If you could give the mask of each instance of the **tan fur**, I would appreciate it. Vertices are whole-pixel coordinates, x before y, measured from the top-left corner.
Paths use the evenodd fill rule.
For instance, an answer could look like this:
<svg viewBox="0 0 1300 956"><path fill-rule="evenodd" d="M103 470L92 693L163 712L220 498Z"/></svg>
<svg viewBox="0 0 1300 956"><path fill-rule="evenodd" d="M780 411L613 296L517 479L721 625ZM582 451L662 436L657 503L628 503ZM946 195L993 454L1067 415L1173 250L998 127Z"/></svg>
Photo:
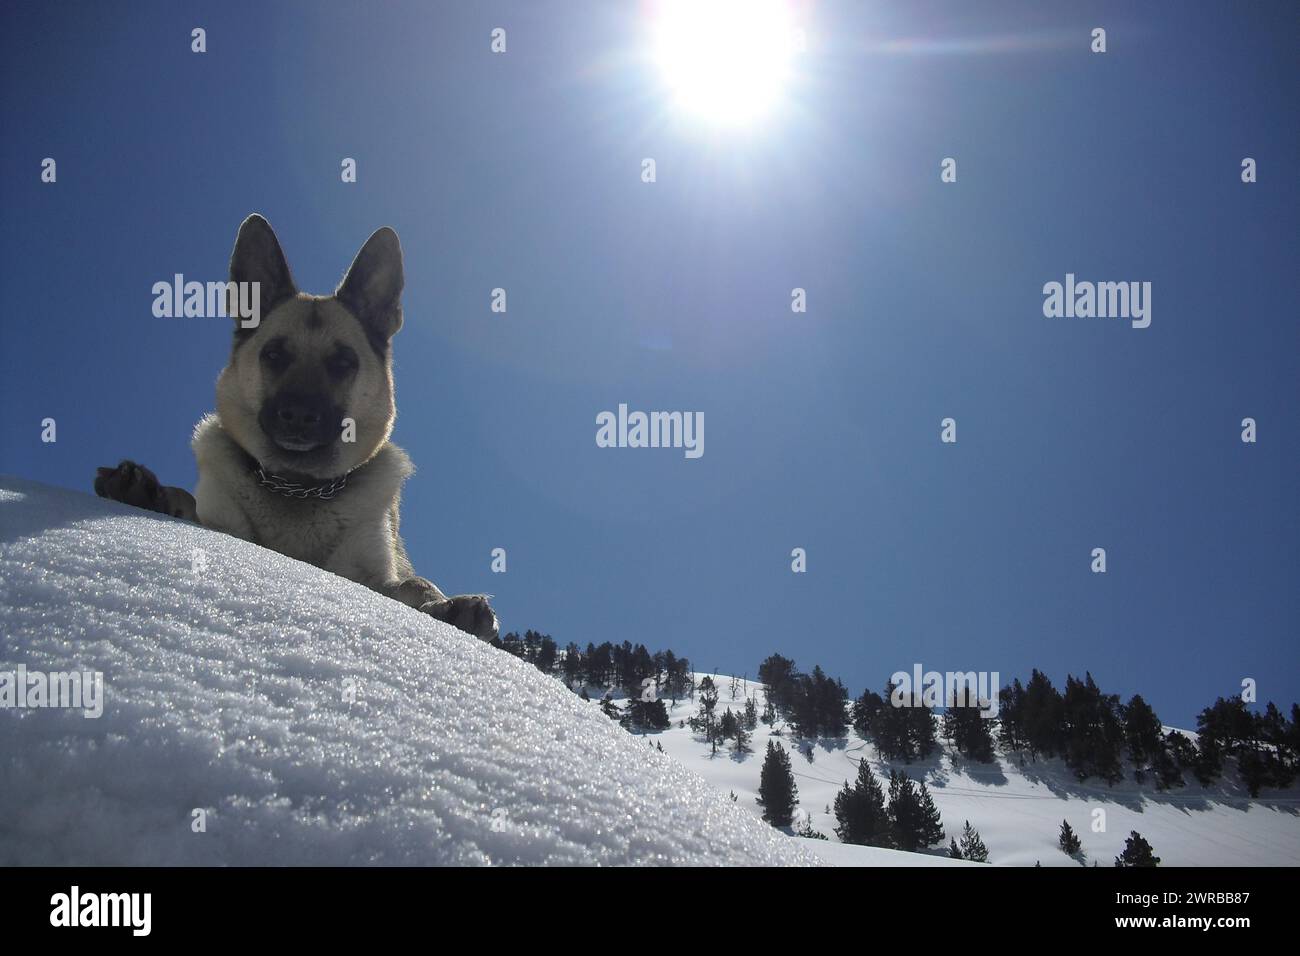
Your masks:
<svg viewBox="0 0 1300 956"><path fill-rule="evenodd" d="M363 468L350 477L347 489L333 501L296 500L272 494L260 487L244 462L240 447L217 414L205 416L196 427L192 442L200 473L195 495L198 523L245 539L390 594L414 574L404 552L396 545L392 514L403 482L414 470L406 453L386 441ZM425 600L441 600L441 592Z"/></svg>
<svg viewBox="0 0 1300 956"><path fill-rule="evenodd" d="M360 370L342 402L356 421L356 443L334 443L328 462L312 467L313 476L327 478L350 471L372 459L388 441L396 416L391 361L381 362L371 349L358 321L333 297L298 295L265 316L251 337L237 347L217 380L217 414L233 440L272 472L293 471L296 465L265 436L257 421L258 412L267 396L257 358L261 346L270 339L285 335L300 354L300 362L310 368L323 360L338 342L350 346L361 361ZM318 328L308 327L309 315L323 320Z"/></svg>
<svg viewBox="0 0 1300 956"><path fill-rule="evenodd" d="M401 327L402 250L392 230L378 230L364 246L335 296L298 294L269 223L253 215L242 225L231 262L231 281L258 280L273 306L254 331L238 334L229 361L217 380L217 411L198 422L191 441L200 474L194 498L181 489L162 486L149 470L129 461L100 470L94 486L102 496L192 520L336 573L485 638L497 635L497 620L483 595L445 596L433 583L415 575L398 532L401 484L415 471L407 455L389 440L396 415L389 340ZM355 441L342 441L343 422L318 420L329 441L305 451L290 451L274 413L285 394L308 395L354 422ZM250 466L253 460L266 472L309 485L347 474L347 487L331 500L289 498L262 487ZM346 375L329 372L331 356L348 353L356 363ZM268 365L263 351L280 349L293 357L284 367Z"/></svg>

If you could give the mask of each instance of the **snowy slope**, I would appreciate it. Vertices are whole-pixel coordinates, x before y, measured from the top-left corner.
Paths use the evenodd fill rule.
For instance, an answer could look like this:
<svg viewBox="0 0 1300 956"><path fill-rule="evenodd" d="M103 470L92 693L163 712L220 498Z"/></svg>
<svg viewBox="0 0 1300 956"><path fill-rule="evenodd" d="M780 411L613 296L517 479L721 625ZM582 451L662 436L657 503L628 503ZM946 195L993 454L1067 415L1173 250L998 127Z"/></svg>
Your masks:
<svg viewBox="0 0 1300 956"><path fill-rule="evenodd" d="M842 865L928 865L942 860L949 837L959 838L966 819L979 831L994 865L1080 866L1056 847L1061 820L1066 819L1082 840L1086 865L1111 866L1133 829L1145 836L1164 865L1300 866L1300 788L1264 791L1252 801L1230 770L1216 786L1205 790L1188 775L1185 788L1160 793L1150 784L1141 788L1128 779L1110 788L1094 778L1081 785L1059 759L1024 766L1004 756L989 766L943 755L904 767L914 779L925 779L948 831L944 845L921 855L838 844L834 831L835 818L826 811L845 782L855 780L860 759L867 759L886 788L890 764L880 761L873 746L850 730L847 740L818 742L810 764L801 753L791 752L791 765L799 791L800 806L810 814L812 825L833 842L802 841L827 862ZM669 709L673 728L647 737L661 743L665 751L725 793L735 792L740 806L757 816L762 812L754 800L770 731L761 722L753 734L752 754L737 757L728 750L711 755L709 746L688 727L676 726L699 709L694 701L684 700ZM745 681L733 701L730 676L712 675L719 692L718 714L727 708L743 713L745 696L756 696L759 711L763 705L762 685ZM1093 832L1093 810L1104 810L1105 832ZM772 737L789 751L793 745L789 735Z"/></svg>
<svg viewBox="0 0 1300 956"><path fill-rule="evenodd" d="M551 677L438 622L338 577L224 535L83 495L13 479L0 479L0 670L103 671L106 687L103 717L91 720L70 709L0 709L0 864L623 864L627 863L792 864L816 862L797 841L777 833L678 764L630 736ZM195 810L206 811L206 832L194 832Z"/></svg>

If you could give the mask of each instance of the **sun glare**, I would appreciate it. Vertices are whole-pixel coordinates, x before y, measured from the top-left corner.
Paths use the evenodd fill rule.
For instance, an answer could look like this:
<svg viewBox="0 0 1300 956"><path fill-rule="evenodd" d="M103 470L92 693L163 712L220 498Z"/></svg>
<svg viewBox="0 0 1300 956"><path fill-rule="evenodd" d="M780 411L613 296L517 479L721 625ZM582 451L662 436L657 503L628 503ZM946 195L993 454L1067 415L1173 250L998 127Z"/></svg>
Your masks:
<svg viewBox="0 0 1300 956"><path fill-rule="evenodd" d="M656 58L678 106L698 117L718 124L741 124L751 122L779 103L790 72L790 62L796 41L788 0L661 0L654 21Z"/></svg>

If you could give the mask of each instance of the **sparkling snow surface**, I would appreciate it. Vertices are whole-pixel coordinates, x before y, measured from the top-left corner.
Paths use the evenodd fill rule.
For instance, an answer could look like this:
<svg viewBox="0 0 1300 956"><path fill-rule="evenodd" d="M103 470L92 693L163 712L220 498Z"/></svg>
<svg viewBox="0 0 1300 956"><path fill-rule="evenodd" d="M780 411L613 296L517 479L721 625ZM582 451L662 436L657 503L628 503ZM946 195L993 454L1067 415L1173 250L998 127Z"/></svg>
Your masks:
<svg viewBox="0 0 1300 956"><path fill-rule="evenodd" d="M91 720L75 709L0 709L0 864L815 864L799 842L771 829L673 760L628 734L553 678L452 628L348 581L237 539L86 495L0 477L0 670L102 671L106 685L103 716ZM206 832L195 832L197 810L206 810Z"/></svg>

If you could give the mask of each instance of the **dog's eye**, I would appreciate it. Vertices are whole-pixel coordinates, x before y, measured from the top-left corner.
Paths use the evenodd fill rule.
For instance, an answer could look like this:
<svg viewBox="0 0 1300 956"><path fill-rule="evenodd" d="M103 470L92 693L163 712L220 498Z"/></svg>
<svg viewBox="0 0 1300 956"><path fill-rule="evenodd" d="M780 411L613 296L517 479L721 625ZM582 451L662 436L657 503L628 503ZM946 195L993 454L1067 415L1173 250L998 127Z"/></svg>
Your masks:
<svg viewBox="0 0 1300 956"><path fill-rule="evenodd" d="M333 353L326 362L327 368L332 376L341 377L355 371L358 366L358 361L355 355L349 350Z"/></svg>
<svg viewBox="0 0 1300 956"><path fill-rule="evenodd" d="M260 354L262 361L274 368L283 368L289 364L290 359L286 351L275 342L266 346Z"/></svg>

